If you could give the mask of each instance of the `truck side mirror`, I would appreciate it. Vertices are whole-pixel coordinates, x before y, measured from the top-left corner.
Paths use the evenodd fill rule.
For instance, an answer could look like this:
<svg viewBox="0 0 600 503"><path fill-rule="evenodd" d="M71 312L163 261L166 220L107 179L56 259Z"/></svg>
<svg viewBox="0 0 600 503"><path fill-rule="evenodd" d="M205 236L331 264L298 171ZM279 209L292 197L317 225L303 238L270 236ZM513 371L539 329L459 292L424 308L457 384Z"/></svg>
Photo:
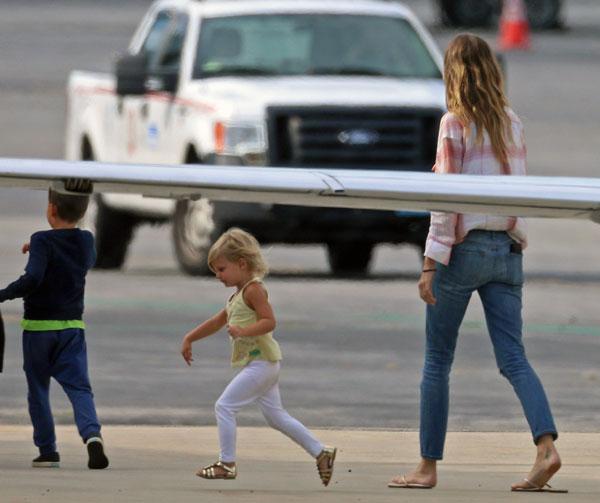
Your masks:
<svg viewBox="0 0 600 503"><path fill-rule="evenodd" d="M127 54L119 57L116 62L115 66L116 84L116 92L118 96L131 95L142 95L146 93L147 65L147 55L133 55Z"/></svg>
<svg viewBox="0 0 600 503"><path fill-rule="evenodd" d="M177 90L179 79L179 73L177 69L171 70L159 70L150 72L145 81L145 87L147 91L164 92L174 94Z"/></svg>

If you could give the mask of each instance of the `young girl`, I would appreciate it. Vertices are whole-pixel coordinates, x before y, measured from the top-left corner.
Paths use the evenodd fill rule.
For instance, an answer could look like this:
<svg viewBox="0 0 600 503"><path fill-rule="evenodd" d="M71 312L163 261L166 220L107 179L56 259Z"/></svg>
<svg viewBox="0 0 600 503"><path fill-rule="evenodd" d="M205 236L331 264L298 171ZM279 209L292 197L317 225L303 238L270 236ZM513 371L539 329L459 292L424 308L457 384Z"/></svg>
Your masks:
<svg viewBox="0 0 600 503"><path fill-rule="evenodd" d="M186 334L183 340L181 353L188 366L192 361L192 343L215 333L226 325L231 338L232 350L231 365L242 369L228 385L215 404L221 451L219 461L198 471L197 476L208 479L235 479L237 475L236 460L236 414L244 406L257 402L268 424L288 436L315 458L320 479L326 487L330 482L337 449L322 445L307 428L289 414L282 406L278 383L281 355L280 347L272 335L276 322L262 279L268 270L256 238L241 229L233 228L223 234L210 249L208 257L208 266L226 287L235 287L236 291L228 300L224 309Z"/></svg>
<svg viewBox="0 0 600 503"><path fill-rule="evenodd" d="M547 483L562 465L554 443L558 434L542 384L527 360L522 340L522 250L527 245L523 219L470 214L433 213L425 251L424 265L419 284L420 297L427 303L426 320L426 353L421 390L420 436L421 446L421 462L414 471L404 476L395 477L388 485L395 488L433 488L437 482L437 461L442 459L447 425L449 397L449 377L459 330L472 293L477 291L483 304L488 328L500 373L509 380L521 403L537 448L537 456L533 467L527 477L512 485L512 491L551 491ZM521 121L509 107L504 93L502 76L497 63L487 43L476 35L462 34L453 39L446 50L444 61L444 75L448 113L441 119L435 168L436 173L459 173L484 175L525 175L526 149Z"/></svg>

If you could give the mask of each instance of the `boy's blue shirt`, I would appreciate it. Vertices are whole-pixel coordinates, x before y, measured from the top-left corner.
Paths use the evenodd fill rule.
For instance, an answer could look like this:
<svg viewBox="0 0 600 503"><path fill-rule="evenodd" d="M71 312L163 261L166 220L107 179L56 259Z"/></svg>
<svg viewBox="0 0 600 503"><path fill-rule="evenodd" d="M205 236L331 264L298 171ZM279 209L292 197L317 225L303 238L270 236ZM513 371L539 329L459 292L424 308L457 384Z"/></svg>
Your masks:
<svg viewBox="0 0 600 503"><path fill-rule="evenodd" d="M73 229L55 229L37 232L32 235L30 240L29 259L23 276L0 291L0 302L20 297L24 297L24 319L29 320L81 320L84 307L85 278L88 271L95 263L96 255L93 235L89 232L74 227Z"/></svg>

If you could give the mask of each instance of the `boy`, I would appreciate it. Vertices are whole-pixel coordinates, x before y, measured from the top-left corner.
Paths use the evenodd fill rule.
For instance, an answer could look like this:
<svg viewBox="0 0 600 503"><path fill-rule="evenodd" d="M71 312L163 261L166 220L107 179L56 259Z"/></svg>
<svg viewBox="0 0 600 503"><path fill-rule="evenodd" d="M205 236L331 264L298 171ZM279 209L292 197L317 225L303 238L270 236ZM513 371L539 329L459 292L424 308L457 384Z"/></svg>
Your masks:
<svg viewBox="0 0 600 503"><path fill-rule="evenodd" d="M88 375L84 324L82 320L85 276L95 261L94 239L91 233L78 228L77 224L83 217L88 206L91 183L86 193L67 192L62 185L55 184L49 191L47 211L47 219L51 229L34 233L22 249L23 253L30 252L24 275L0 292L0 302L19 297L24 297L23 340L24 367L28 385L28 405L34 432L33 439L41 454L31 462L33 467L58 467L60 458L56 448L56 440L49 398L50 377L55 378L62 386L72 404L78 431L87 447L89 469L104 469L110 464L105 454Z"/></svg>

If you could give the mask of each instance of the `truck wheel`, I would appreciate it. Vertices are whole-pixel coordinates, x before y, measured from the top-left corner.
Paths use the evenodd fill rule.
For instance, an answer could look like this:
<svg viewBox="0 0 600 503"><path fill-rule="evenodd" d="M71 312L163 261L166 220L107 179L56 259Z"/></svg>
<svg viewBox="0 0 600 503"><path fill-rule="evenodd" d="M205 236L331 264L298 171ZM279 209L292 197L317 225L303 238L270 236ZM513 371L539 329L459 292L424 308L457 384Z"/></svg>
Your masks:
<svg viewBox="0 0 600 503"><path fill-rule="evenodd" d="M332 272L336 275L341 274L367 274L375 244L368 242L358 242L356 243L327 243L328 255L328 261Z"/></svg>
<svg viewBox="0 0 600 503"><path fill-rule="evenodd" d="M121 268L124 263L128 246L132 238L134 228L138 221L135 217L125 212L112 209L103 203L99 195L91 205L90 217L93 218L94 207L96 212L94 221L97 256L95 267L97 269L116 269Z"/></svg>
<svg viewBox="0 0 600 503"><path fill-rule="evenodd" d="M560 25L560 20L561 0L526 0L526 7L529 20L532 27L538 29L546 29L555 28Z"/></svg>
<svg viewBox="0 0 600 503"><path fill-rule="evenodd" d="M181 269L188 274L196 276L211 274L206 261L209 249L216 238L219 231L219 226L215 224L213 216L213 206L206 198L197 201L185 200L177 200L172 226L173 240L176 258Z"/></svg>
<svg viewBox="0 0 600 503"><path fill-rule="evenodd" d="M451 26L476 27L488 26L493 21L495 10L495 6L498 0L440 0L440 6L443 20Z"/></svg>

